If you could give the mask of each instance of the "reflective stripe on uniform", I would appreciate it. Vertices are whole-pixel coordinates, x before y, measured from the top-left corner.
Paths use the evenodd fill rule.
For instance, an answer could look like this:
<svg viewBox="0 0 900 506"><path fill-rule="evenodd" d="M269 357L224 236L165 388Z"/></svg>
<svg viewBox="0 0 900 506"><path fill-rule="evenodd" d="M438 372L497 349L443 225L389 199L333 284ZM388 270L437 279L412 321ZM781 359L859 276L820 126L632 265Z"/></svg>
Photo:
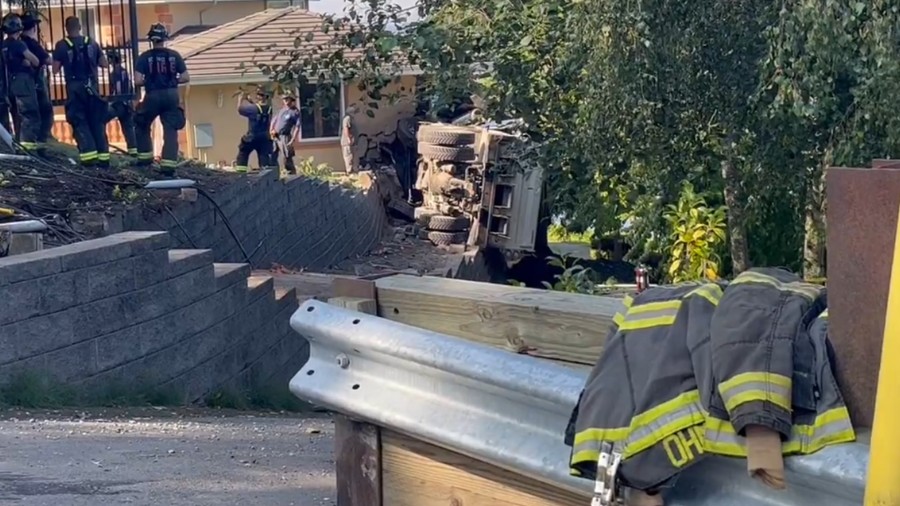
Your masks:
<svg viewBox="0 0 900 506"><path fill-rule="evenodd" d="M128 150L128 154L131 155L137 155L138 153L136 148L129 148Z"/></svg>
<svg viewBox="0 0 900 506"><path fill-rule="evenodd" d="M798 294L810 300L814 300L821 292L821 286L798 281L790 282L784 282L770 276L758 272L750 271L746 271L737 276L734 280L730 282L731 285L752 283L765 284L774 287L779 290Z"/></svg>
<svg viewBox="0 0 900 506"><path fill-rule="evenodd" d="M137 154L138 158L138 159L145 160L150 160L154 157L152 152L141 152Z"/></svg>
<svg viewBox="0 0 900 506"><path fill-rule="evenodd" d="M772 403L790 412L791 408L791 394L792 382L791 378L770 372L749 372L736 375L718 385L718 389L727 410L732 413L739 405L755 401Z"/></svg>
<svg viewBox="0 0 900 506"><path fill-rule="evenodd" d="M96 151L92 151L88 152L80 153L79 156L81 161L87 161L94 160L98 159L98 152Z"/></svg>
<svg viewBox="0 0 900 506"><path fill-rule="evenodd" d="M693 290L680 299L633 305L633 299L627 296L622 304L626 307L624 312L616 313L613 318L613 322L617 325L620 331L638 330L670 325L674 323L677 313L681 306L682 300L692 296L699 296L706 299L713 305L717 305L723 294L722 288L715 284L704 284Z"/></svg>
<svg viewBox="0 0 900 506"><path fill-rule="evenodd" d="M786 455L795 454L810 454L832 444L852 442L856 439L848 411L846 407L841 406L827 411L817 416L813 425L793 425L791 437L782 443L782 453ZM734 428L730 422L707 416L703 429L704 443L704 449L712 453L726 456L739 457L746 457L746 438L737 434Z"/></svg>
<svg viewBox="0 0 900 506"><path fill-rule="evenodd" d="M250 168L247 166L235 166L235 171L240 172L245 172Z"/></svg>
<svg viewBox="0 0 900 506"><path fill-rule="evenodd" d="M34 149L38 147L38 143L34 142L26 141L21 141L20 144L24 149Z"/></svg>
<svg viewBox="0 0 900 506"><path fill-rule="evenodd" d="M162 159L161 161L160 159L160 166L163 167L176 167L177 165L177 161L173 160Z"/></svg>
<svg viewBox="0 0 900 506"><path fill-rule="evenodd" d="M109 161L110 159L110 153L106 152L104 153L98 153L97 158L101 161Z"/></svg>
<svg viewBox="0 0 900 506"><path fill-rule="evenodd" d="M628 438L623 456L625 458L635 455L653 446L667 437L683 429L704 423L705 417L700 400L699 390L692 390L633 417Z"/></svg>
<svg viewBox="0 0 900 506"><path fill-rule="evenodd" d="M826 309L817 317L820 318L827 319L828 317L828 309Z"/></svg>

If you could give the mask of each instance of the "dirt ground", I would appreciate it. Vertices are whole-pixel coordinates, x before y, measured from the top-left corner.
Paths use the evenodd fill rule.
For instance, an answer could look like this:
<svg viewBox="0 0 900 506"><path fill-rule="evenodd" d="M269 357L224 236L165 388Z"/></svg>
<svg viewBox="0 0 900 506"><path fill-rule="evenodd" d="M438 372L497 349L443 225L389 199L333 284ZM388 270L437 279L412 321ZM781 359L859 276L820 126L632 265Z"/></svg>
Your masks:
<svg viewBox="0 0 900 506"><path fill-rule="evenodd" d="M141 408L137 409L103 409L56 411L0 411L0 504L28 506L162 505L173 506L223 505L314 506L335 504L335 480L333 456L333 424L328 415L266 414L195 408Z"/></svg>

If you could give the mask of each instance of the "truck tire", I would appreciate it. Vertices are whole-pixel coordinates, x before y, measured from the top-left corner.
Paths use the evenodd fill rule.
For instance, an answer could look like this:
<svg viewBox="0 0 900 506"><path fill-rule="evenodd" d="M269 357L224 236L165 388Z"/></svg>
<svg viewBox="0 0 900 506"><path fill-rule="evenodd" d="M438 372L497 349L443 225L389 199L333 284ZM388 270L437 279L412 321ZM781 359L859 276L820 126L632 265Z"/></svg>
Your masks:
<svg viewBox="0 0 900 506"><path fill-rule="evenodd" d="M475 143L475 133L465 128L446 126L421 125L416 135L417 141L421 143L448 146L460 146L471 145Z"/></svg>
<svg viewBox="0 0 900 506"><path fill-rule="evenodd" d="M420 207L414 208L414 217L417 224L425 230L428 226L432 217L439 214L437 211Z"/></svg>
<svg viewBox="0 0 900 506"><path fill-rule="evenodd" d="M419 153L422 157L437 161L466 162L471 162L475 160L475 152L473 146L460 146L450 147L424 143L420 143L417 148Z"/></svg>
<svg viewBox="0 0 900 506"><path fill-rule="evenodd" d="M446 232L430 231L427 235L428 239L434 244L438 246L447 246L455 244L461 244L465 242L467 238L467 232Z"/></svg>
<svg viewBox="0 0 900 506"><path fill-rule="evenodd" d="M468 230L470 223L469 219L463 216L451 217L453 216L434 215L430 217L427 228L431 231L457 232Z"/></svg>

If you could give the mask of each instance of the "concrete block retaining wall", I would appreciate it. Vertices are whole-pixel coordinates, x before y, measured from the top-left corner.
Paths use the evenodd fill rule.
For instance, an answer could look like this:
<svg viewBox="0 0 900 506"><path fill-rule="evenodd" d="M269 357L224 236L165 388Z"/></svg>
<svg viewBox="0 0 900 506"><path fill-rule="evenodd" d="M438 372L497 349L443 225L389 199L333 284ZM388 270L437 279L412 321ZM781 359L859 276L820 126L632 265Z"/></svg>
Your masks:
<svg viewBox="0 0 900 506"><path fill-rule="evenodd" d="M224 213L251 260L254 268L267 269L277 264L292 268L314 269L327 267L347 258L367 252L378 244L386 223L386 215L378 193L373 191L366 193L330 185L324 182L297 176L280 180L274 170L246 176L211 194ZM201 196L194 202L180 202L172 207L172 214L141 209L131 211L120 217L121 223L112 225L110 232L122 230L164 230L170 233L173 248L200 248L211 249L216 262L246 262L240 249L210 202Z"/></svg>
<svg viewBox="0 0 900 506"><path fill-rule="evenodd" d="M5 383L20 373L39 372L59 381L85 389L109 385L170 387L190 402L222 387L241 386L289 377L305 362L308 352L307 343L289 328L289 317L298 306L294 290L276 292L270 276L250 276L250 266L242 263L213 263L216 255L208 249L169 249L174 240L164 232L126 232L80 243L0 259L0 380Z"/></svg>

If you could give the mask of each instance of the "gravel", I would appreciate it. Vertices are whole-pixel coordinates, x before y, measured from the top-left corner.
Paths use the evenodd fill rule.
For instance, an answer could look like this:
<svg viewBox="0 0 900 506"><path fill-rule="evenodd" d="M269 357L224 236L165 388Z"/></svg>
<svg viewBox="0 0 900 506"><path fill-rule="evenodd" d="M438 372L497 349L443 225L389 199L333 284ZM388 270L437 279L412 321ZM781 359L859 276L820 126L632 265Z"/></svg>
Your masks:
<svg viewBox="0 0 900 506"><path fill-rule="evenodd" d="M1 411L0 419L0 504L30 506L85 505L234 505L311 506L336 504L333 450L333 423L328 415L236 412L211 409L140 408L55 411Z"/></svg>

